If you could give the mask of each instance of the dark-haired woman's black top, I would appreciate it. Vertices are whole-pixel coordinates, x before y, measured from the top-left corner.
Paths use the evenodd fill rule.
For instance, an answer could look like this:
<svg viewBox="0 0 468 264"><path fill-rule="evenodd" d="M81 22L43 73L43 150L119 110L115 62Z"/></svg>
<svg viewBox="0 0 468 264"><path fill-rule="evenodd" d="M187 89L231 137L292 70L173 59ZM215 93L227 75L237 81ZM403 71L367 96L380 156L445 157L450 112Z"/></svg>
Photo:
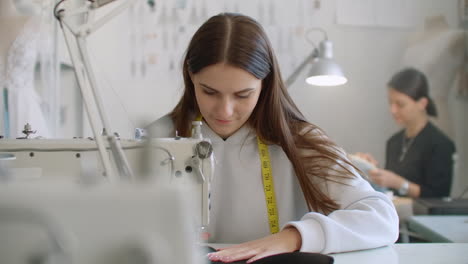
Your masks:
<svg viewBox="0 0 468 264"><path fill-rule="evenodd" d="M387 141L386 152L386 164L385 168L401 176L414 183L420 185L421 190L420 197L445 197L449 196L452 179L453 165L453 155L455 152L455 145L446 135L429 121L407 148L406 154L402 157L402 151L405 139L405 135L403 130L395 134ZM409 139L406 139L407 144Z"/></svg>

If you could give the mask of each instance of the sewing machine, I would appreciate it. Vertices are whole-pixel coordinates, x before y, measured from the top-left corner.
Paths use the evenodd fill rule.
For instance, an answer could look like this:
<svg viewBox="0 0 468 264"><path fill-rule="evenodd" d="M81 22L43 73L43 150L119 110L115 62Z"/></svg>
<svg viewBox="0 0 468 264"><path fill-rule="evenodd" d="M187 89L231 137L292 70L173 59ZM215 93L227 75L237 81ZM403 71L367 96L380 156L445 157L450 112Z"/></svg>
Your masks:
<svg viewBox="0 0 468 264"><path fill-rule="evenodd" d="M99 264L117 264L201 263L196 242L197 233L189 216L192 212L191 202L186 195L187 190L162 185L121 183L86 186L62 182L53 184L42 182L16 182L8 184L0 184L0 262L12 264L40 263L45 264L69 264L76 263Z"/></svg>
<svg viewBox="0 0 468 264"><path fill-rule="evenodd" d="M196 221L203 230L209 223L209 190L214 170L214 160L213 149L209 139L204 138L200 131L201 122L195 121L193 125L193 138L184 138L175 136L174 138L147 138L141 133L138 139L127 140L121 139L121 145L135 174L133 181L154 181L160 184L168 184L186 186L193 188L197 201L201 201L196 206L200 214ZM4 181L35 181L58 182L72 182L82 184L97 184L106 181L105 171L99 159L98 151L94 139L90 138L80 139L35 139L28 135L22 139L0 139L0 153L3 153L3 161L5 173L0 176ZM109 146L106 147L109 152Z"/></svg>
<svg viewBox="0 0 468 264"><path fill-rule="evenodd" d="M27 191L17 191L20 199L25 194L30 200L35 195L41 196L42 188L51 191L56 199L63 200L72 199L68 209L61 208L56 211L46 211L56 217L70 222L64 223L65 227L71 229L84 227L74 219L59 215L67 213L77 216L77 211L88 217L93 217L85 207L90 206L89 211L98 212L97 208L93 206L93 196L87 197L74 190L81 187L94 188L91 193L114 188L114 196L118 196L118 189L111 186L129 182L126 178L119 182L109 183L101 163L96 145L92 138L80 139L35 139L28 136L23 139L0 139L0 166L3 172L0 178L9 184L0 184L0 188L6 188L20 184L27 184L31 195L26 195ZM176 137L172 138L152 138L142 136L138 139L130 140L119 140L136 176L130 182L137 184L142 183L155 187L155 191L167 192L161 186L185 189L182 195L191 201L189 213L179 217L186 218L195 229L196 236L203 235L209 223L209 201L210 185L214 169L214 160L213 149L209 139L204 138L200 131L201 122L193 122L193 136L189 138ZM64 188L71 191L78 200L86 199L89 203L74 211L75 201L71 198L58 198L67 192L57 188ZM6 197L0 204L7 207L16 199L7 198L15 192L5 191ZM53 198L47 198L43 204L38 204L40 211L45 206L56 206ZM166 214L167 209L154 206L155 214ZM112 217L121 218L115 211L106 218L110 221ZM86 243L87 236L83 236L81 243ZM0 231L4 224L0 218ZM37 203L30 203L31 208ZM95 193L95 197L102 197ZM177 263L188 263L184 261ZM18 203L14 202L13 207ZM105 147L109 151L109 146ZM99 199L94 202L99 203Z"/></svg>
<svg viewBox="0 0 468 264"><path fill-rule="evenodd" d="M157 177L153 179L164 184L188 186L194 189L195 196L194 199L200 201L196 206L195 212L201 212L199 219L196 223L200 223L200 232L204 232L209 223L210 199L210 187L214 171L214 162L213 148L209 139L204 137L201 133L202 121L192 121L192 138L185 138L176 136L172 138L151 138L148 140L142 155L143 163L143 178L151 178L155 175L170 175L166 178Z"/></svg>
<svg viewBox="0 0 468 264"><path fill-rule="evenodd" d="M199 228L196 232L203 232L209 222L209 190L213 172L214 162L211 143L200 134L200 122L195 124L192 138L171 138L123 140L118 138L117 133L111 127L99 91L86 46L87 37L130 6L135 0L124 1L105 15L96 18L93 11L114 0L88 0L77 6L69 8L64 1L58 2L53 12L60 24L75 72L93 135L90 139L46 139L32 138L29 133L22 139L0 139L0 179L9 183L1 186L0 206L18 208L28 205L38 208L40 214L63 220L62 225L76 233L79 239L78 243L92 251L86 261L79 261L74 263L117 263L99 256L116 249L112 239L113 230L126 230L125 220L121 225L108 230L108 224L127 218L126 212L138 204L126 203L127 199L118 199L119 190L117 186L124 182L145 182L150 186L156 186L158 191L165 193L165 187L183 187L186 191L182 194L195 203L189 207L199 214L173 208L181 214L170 214L166 217L150 218L154 220L153 224L163 226L157 230L170 248L173 260L153 258L151 254L139 254L148 261L129 261L129 263L191 263L174 252L180 241L165 235L174 230L179 219L186 218L190 220L192 226ZM89 188L109 188L113 190L105 199L105 206L93 208L93 202L100 203L102 197L98 194L87 197L81 193L75 193L75 188L83 188L83 184ZM80 218L93 223L93 216L89 212L98 213L101 226L93 225L88 233L83 233L84 227L76 220ZM171 208L163 204L152 207L150 201L145 208L155 214L164 215ZM3 191L6 187L22 183L26 181L33 187L25 191ZM138 218L146 218L145 214L138 214L139 217L131 218L135 226L139 226ZM129 233L120 233L119 241L131 238ZM176 196L161 198L170 205ZM126 198L138 197L138 191L134 191ZM101 246L97 249L87 248L88 244ZM175 230L175 234L184 233L186 229ZM98 234L103 234L99 244L92 240L101 238ZM39 186L46 188L42 197ZM39 257L35 263L42 263L44 258ZM72 188L59 189L71 183ZM75 23L85 16L84 23ZM2 248L6 245L0 243L0 249L9 252ZM54 250L62 251L59 246L55 246ZM163 229L168 222L171 228ZM89 255L84 251L80 251L83 256ZM77 202L86 199L87 204ZM0 228L6 227L0 220ZM145 230L136 228L135 233ZM76 219L65 215L71 213ZM101 233L100 226L107 231ZM24 131L33 131L30 127ZM181 247L182 253L187 247ZM24 199L25 203L17 204ZM158 199L159 194L152 197ZM88 234L95 230L96 234Z"/></svg>

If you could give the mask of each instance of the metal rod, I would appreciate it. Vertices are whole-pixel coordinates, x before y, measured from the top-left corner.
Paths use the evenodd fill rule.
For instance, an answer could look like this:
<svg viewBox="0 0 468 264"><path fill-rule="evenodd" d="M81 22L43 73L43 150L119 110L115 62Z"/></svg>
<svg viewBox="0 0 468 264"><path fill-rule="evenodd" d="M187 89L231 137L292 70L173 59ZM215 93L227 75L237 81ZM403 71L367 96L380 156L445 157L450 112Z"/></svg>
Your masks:
<svg viewBox="0 0 468 264"><path fill-rule="evenodd" d="M66 43L75 68L75 72L83 97L87 110L93 132L95 137L106 174L110 178L114 179L115 175L111 166L109 157L106 152L102 137L98 129L98 122L94 113L97 109L97 114L103 126L103 130L107 133L105 135L110 147L111 156L118 171L120 177L133 178L133 173L121 145L114 132L110 127L110 123L105 112L105 108L100 96L95 75L90 60L87 48L86 38L116 16L120 14L137 0L127 0L96 21L88 21L83 25L74 30L66 23L64 24L68 27L75 37L78 50L79 56L74 53L71 48L69 39L63 27ZM87 10L88 19L93 20L93 5L83 5ZM61 24L69 14L62 13L60 17Z"/></svg>
<svg viewBox="0 0 468 264"><path fill-rule="evenodd" d="M111 180L115 180L115 174L113 171L102 137L98 128L98 121L94 114L92 102L92 94L89 90L83 70L83 65L80 61L77 54L72 50L71 46L71 42L70 38L66 32L64 27L62 27L66 44L73 64L75 68L75 75L77 79L80 88L87 113L94 136L95 137L101 160L107 177Z"/></svg>
<svg viewBox="0 0 468 264"><path fill-rule="evenodd" d="M287 88L289 88L294 82L302 71L307 65L307 64L311 63L314 58L317 57L317 49L314 48L313 50L307 57L294 71L287 79L285 83Z"/></svg>
<svg viewBox="0 0 468 264"><path fill-rule="evenodd" d="M94 32L100 28L116 16L117 16L124 11L137 0L127 0L122 4L118 6L105 15L99 19L92 23L93 24L89 26L90 22L83 26L87 26L86 30L87 30L88 35Z"/></svg>
<svg viewBox="0 0 468 264"><path fill-rule="evenodd" d="M98 113L103 125L103 129L109 133L106 136L110 147L111 155L118 170L119 176L129 179L133 179L133 173L131 169L128 161L123 151L119 141L117 139L113 129L112 129L103 103L101 99L102 97L98 88L97 82L90 60L85 40L86 36L79 36L77 42L78 40L78 45L88 78L89 83L91 91L93 95L94 102L98 111Z"/></svg>

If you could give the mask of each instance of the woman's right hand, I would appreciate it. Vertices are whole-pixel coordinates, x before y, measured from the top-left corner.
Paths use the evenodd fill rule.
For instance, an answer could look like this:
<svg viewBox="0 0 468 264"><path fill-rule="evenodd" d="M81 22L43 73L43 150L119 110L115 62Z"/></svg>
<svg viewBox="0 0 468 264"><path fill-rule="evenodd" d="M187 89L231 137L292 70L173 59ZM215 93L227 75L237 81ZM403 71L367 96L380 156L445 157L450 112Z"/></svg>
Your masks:
<svg viewBox="0 0 468 264"><path fill-rule="evenodd" d="M295 227L290 226L273 235L269 235L263 238L228 247L220 249L216 252L210 253L207 256L210 261L217 262L233 262L242 260L246 260L246 263L250 263L262 258L283 253L293 252L300 249L302 244L302 240L301 235Z"/></svg>
<svg viewBox="0 0 468 264"><path fill-rule="evenodd" d="M363 159L369 162L376 167L378 167L378 162L371 154L367 153L364 153L359 152L352 154Z"/></svg>

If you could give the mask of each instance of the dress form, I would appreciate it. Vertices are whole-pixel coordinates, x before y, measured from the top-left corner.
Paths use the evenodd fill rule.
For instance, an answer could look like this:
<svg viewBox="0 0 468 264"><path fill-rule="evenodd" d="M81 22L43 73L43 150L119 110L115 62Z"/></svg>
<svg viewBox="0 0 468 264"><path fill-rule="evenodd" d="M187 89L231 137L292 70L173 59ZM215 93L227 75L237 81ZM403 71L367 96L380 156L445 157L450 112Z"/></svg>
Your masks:
<svg viewBox="0 0 468 264"><path fill-rule="evenodd" d="M449 110L448 103L448 96L451 88L453 87L456 76L463 64L464 37L463 30L451 29L443 16L426 17L424 30L416 33L412 36L403 57L402 63L402 67L413 67L418 69L424 73L428 78L430 95L435 102L438 112L438 118L432 121L452 139L454 135L452 120Z"/></svg>
<svg viewBox="0 0 468 264"><path fill-rule="evenodd" d="M37 50L36 46L39 37L40 25L35 17L21 15L16 9L13 0L1 0L0 5L0 49L0 116L0 134L12 138L21 137L23 128L26 123L30 123L34 130L38 130L41 136L49 136L47 123L41 108L41 99L34 87L34 70L37 54Z"/></svg>
<svg viewBox="0 0 468 264"><path fill-rule="evenodd" d="M1 38L0 45L0 57L5 65L6 55L11 45L18 35L30 17L19 14L11 0L2 0L0 3L0 34Z"/></svg>

